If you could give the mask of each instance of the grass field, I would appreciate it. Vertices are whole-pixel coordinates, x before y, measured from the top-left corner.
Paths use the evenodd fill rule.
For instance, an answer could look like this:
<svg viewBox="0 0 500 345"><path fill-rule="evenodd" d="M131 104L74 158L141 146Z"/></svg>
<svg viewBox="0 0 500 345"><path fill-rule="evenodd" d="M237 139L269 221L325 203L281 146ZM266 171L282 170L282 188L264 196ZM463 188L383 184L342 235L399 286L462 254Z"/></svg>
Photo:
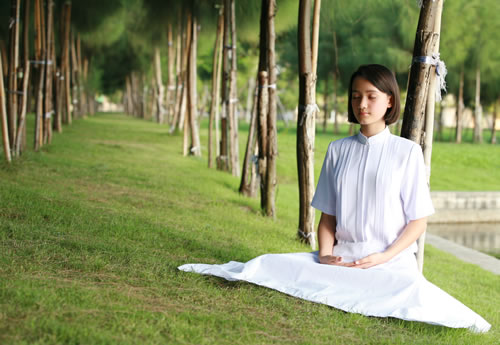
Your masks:
<svg viewBox="0 0 500 345"><path fill-rule="evenodd" d="M185 263L223 263L231 260L246 261L260 254L311 250L296 240L297 196L294 128L280 128L279 143L277 221L260 216L259 201L237 195L239 179L207 167L206 156L202 159L181 156L182 135L168 136L166 127L119 115L101 114L94 117L78 120L39 153L29 152L9 166L0 163L0 344L9 344L394 344L495 344L500 337L500 277L427 246L424 274L427 278L480 314L492 324L492 330L484 334L386 318L371 318L296 299L274 291L245 283L232 283L217 278L179 272L176 268ZM498 189L500 158L499 146L437 144L434 150L433 189ZM317 173L331 136L319 133L317 137ZM206 130L202 130L202 142L206 143ZM242 126L241 149L245 140Z"/></svg>

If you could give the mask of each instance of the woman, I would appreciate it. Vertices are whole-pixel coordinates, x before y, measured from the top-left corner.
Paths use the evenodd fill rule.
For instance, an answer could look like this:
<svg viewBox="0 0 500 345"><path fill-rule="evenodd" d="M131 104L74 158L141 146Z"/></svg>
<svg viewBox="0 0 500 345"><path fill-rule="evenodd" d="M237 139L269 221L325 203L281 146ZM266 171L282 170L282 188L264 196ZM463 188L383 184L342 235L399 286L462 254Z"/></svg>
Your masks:
<svg viewBox="0 0 500 345"><path fill-rule="evenodd" d="M357 135L332 142L329 146L322 169L312 206L322 211L318 229L320 252L308 253L268 254L260 256L246 263L232 262L221 265L188 264L179 267L180 270L218 276L230 280L243 280L274 289L302 299L325 304L342 310L371 316L392 317L413 321L419 321L456 328L468 328L476 332L487 332L491 326L483 318L425 279L418 270L414 253L417 249L415 241L426 229L426 217L434 212L427 183L427 176L420 147L411 141L390 134L387 125L396 122L400 113L399 90L393 74L386 67L379 65L362 66L352 75L349 87L349 121L361 124L361 130Z"/></svg>

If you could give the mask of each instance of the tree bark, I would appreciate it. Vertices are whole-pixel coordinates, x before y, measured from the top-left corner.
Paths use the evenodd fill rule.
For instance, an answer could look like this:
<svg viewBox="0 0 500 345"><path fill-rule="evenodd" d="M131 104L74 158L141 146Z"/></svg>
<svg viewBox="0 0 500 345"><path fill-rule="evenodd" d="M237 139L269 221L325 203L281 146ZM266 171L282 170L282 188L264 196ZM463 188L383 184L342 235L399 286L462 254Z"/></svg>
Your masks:
<svg viewBox="0 0 500 345"><path fill-rule="evenodd" d="M231 45L229 47L231 22L230 7L230 0L224 0L224 16L223 39L223 63L222 67L223 73L221 93L222 93L221 131L220 154L217 159L217 168L220 170L229 171L230 166L229 151L230 132L228 134L228 119L230 95L230 79L231 67L229 63L229 52L231 49Z"/></svg>
<svg viewBox="0 0 500 345"><path fill-rule="evenodd" d="M252 162L255 150L257 127L257 114L258 92L258 88L254 87L253 94L254 94L252 107L250 117L249 130L246 147L240 183L239 192L244 195L251 197L255 195L254 185L252 185L252 181L256 181L253 173L254 171Z"/></svg>
<svg viewBox="0 0 500 345"><path fill-rule="evenodd" d="M462 123L463 119L464 101L464 97L463 93L464 87L464 72L463 65L460 73L460 77L459 88L457 105L456 118L456 132L455 139L456 143L461 143L462 139Z"/></svg>
<svg viewBox="0 0 500 345"><path fill-rule="evenodd" d="M44 97L43 93L45 73L46 66L45 63L45 37L44 14L42 0L35 0L35 34L36 32L35 41L35 63L38 68L38 72L35 89L36 98L35 121L34 150L39 150L43 144L43 109L44 103L43 101Z"/></svg>
<svg viewBox="0 0 500 345"><path fill-rule="evenodd" d="M232 175L239 177L240 173L239 160L239 151L238 120L236 106L238 101L237 94L237 57L236 44L237 44L236 35L235 0L227 0L227 5L230 5L228 15L230 15L231 47L231 67L229 77L229 99L227 105L227 114L229 121L230 149L230 160L231 158L230 166Z"/></svg>
<svg viewBox="0 0 500 345"><path fill-rule="evenodd" d="M275 200L277 180L276 179L276 160L278 153L276 119L277 115L276 92L276 73L275 50L275 33L274 22L276 6L276 0L269 0L267 16L268 23L267 28L268 37L267 42L269 86L268 96L269 108L267 120L267 144L268 146L266 151L267 157L266 190L266 199L265 212L267 216L275 218L276 214Z"/></svg>
<svg viewBox="0 0 500 345"><path fill-rule="evenodd" d="M70 37L71 15L71 2L65 2L63 6L65 15L64 16L64 34L62 46L61 70L62 70L64 81L64 102L66 110L65 111L65 119L64 123L71 124L73 116L71 106L71 83L70 60Z"/></svg>
<svg viewBox="0 0 500 345"><path fill-rule="evenodd" d="M54 4L52 0L48 0L47 3L46 37L45 54L45 66L44 99L44 113L43 138L44 144L51 142L52 134L52 125L51 121L53 110L52 90L53 80L53 74L52 69L53 61L51 60L52 56L52 51L53 45L52 41L53 37L53 10Z"/></svg>
<svg viewBox="0 0 500 345"><path fill-rule="evenodd" d="M401 134L401 136L409 139L421 144L423 120L426 108L430 75L435 72L435 68L429 64L423 63L413 62L411 66L408 88ZM433 32L436 10L438 3L430 0L424 0L424 4L421 10L417 30L413 54L413 57L431 56L434 51L439 35Z"/></svg>
<svg viewBox="0 0 500 345"><path fill-rule="evenodd" d="M172 24L169 22L167 32L168 46L168 74L167 89L166 98L167 118L166 122L171 125L173 117L173 113L175 109L175 72L174 68L175 58L175 52L173 42Z"/></svg>
<svg viewBox="0 0 500 345"><path fill-rule="evenodd" d="M497 112L497 106L500 101L500 96L499 99L494 104L494 109L492 117L491 137L491 144L493 144L493 145L497 143L496 136L496 130Z"/></svg>
<svg viewBox="0 0 500 345"><path fill-rule="evenodd" d="M216 38L214 46L213 58L212 71L212 89L209 122L208 145L208 167L211 168L213 167L213 131L215 116L216 109L219 105L219 90L218 88L220 73L218 73L219 69L218 64L219 49L221 38L223 22L224 18L221 12L219 12L218 17L217 29L216 34Z"/></svg>
<svg viewBox="0 0 500 345"><path fill-rule="evenodd" d="M9 135L7 116L6 101L4 84L4 80L3 71L4 71L3 66L2 59L3 61L3 57L0 53L0 116L2 131L3 146L5 158L8 163L12 162L11 161L11 155Z"/></svg>
<svg viewBox="0 0 500 345"><path fill-rule="evenodd" d="M300 239L309 244L314 250L316 243L315 244L314 222L315 214L314 209L310 206L314 192L314 151L316 106L315 101L315 82L316 78L313 68L316 64L311 60L310 19L310 0L300 0L299 5L299 27L298 31L299 51L299 99L297 125L297 160L299 191L299 217L298 234ZM315 18L316 22L320 18Z"/></svg>
<svg viewBox="0 0 500 345"><path fill-rule="evenodd" d="M163 104L164 96L164 87L162 81L161 59L160 50L159 46L156 46L154 52L155 79L156 87L155 86L156 112L157 112L155 118L158 123L163 124L164 122L164 117L165 109Z"/></svg>
<svg viewBox="0 0 500 345"><path fill-rule="evenodd" d="M190 153L195 156L201 156L201 146L199 134L198 122L197 93L197 50L198 24L196 15L192 15L192 34L190 51L189 56L189 85L188 83L189 91L189 115L191 134L191 144Z"/></svg>
<svg viewBox="0 0 500 345"><path fill-rule="evenodd" d="M476 79L475 100L474 123L474 143L483 143L482 124L482 109L480 95L480 70L479 65L476 69Z"/></svg>
<svg viewBox="0 0 500 345"><path fill-rule="evenodd" d="M267 122L269 108L268 101L268 73L265 69L259 72L259 79L258 86L259 84L258 105L258 135L259 141L258 150L259 154L258 159L258 172L260 180L261 210L266 211L267 200L266 199L268 195L267 190L267 161L268 156L267 151L269 146L267 142L268 140L268 120Z"/></svg>
<svg viewBox="0 0 500 345"><path fill-rule="evenodd" d="M11 23L9 26L9 49L8 82L8 115L9 135L10 147L14 148L16 140L17 128L18 102L17 73L19 65L19 34L20 12L20 0L11 0Z"/></svg>
<svg viewBox="0 0 500 345"><path fill-rule="evenodd" d="M402 136L414 141L422 145L424 161L428 169L428 184L430 177L430 169L432 150L435 102L436 74L436 67L428 64L413 62L411 67L407 98L404 115L402 130ZM439 52L439 41L443 0L432 1L426 0L421 10L415 43L413 56L431 56L435 53ZM420 271L423 271L423 258L425 238L425 231L417 241L419 249L417 255L417 260ZM421 128L422 116L425 116L425 129Z"/></svg>

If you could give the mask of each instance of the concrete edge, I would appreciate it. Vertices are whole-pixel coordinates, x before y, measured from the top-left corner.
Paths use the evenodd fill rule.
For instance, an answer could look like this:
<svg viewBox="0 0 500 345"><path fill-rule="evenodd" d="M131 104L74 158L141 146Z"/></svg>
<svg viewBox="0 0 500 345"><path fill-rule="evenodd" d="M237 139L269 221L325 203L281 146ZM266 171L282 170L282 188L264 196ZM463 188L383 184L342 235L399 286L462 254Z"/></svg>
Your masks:
<svg viewBox="0 0 500 345"><path fill-rule="evenodd" d="M494 257L475 250L460 245L454 242L426 232L425 242L437 248L453 255L462 261L474 264L497 275L500 275L500 261Z"/></svg>

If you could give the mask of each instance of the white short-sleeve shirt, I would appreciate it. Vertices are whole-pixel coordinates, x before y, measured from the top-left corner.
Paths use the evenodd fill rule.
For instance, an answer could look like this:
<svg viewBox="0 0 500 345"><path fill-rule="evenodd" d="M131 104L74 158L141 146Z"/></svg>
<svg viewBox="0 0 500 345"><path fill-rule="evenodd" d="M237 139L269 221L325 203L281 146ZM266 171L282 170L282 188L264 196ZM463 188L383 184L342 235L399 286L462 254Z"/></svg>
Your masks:
<svg viewBox="0 0 500 345"><path fill-rule="evenodd" d="M367 138L360 132L356 135L331 142L325 158L315 194L311 205L327 214L337 216L336 237L338 243L370 242L383 249L391 245L401 233L409 221L425 217L434 213L428 185L426 171L420 146L409 140L391 134L387 127L383 132ZM416 251L416 244L412 244L411 250Z"/></svg>

